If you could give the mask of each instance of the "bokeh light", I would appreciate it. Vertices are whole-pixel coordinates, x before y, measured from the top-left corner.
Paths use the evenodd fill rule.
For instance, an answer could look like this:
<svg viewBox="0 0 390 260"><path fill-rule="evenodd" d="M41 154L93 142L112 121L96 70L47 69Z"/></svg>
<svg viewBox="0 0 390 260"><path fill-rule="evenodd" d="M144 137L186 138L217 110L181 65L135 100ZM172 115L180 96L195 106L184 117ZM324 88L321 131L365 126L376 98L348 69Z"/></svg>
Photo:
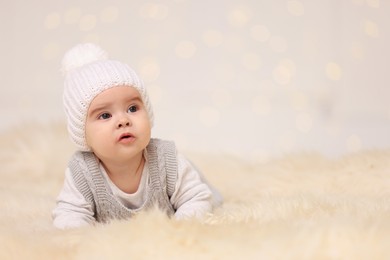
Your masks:
<svg viewBox="0 0 390 260"><path fill-rule="evenodd" d="M169 10L167 6L163 4L149 3L145 3L147 4L142 5L139 11L139 13L141 17L151 19L160 21L165 19L168 16Z"/></svg>
<svg viewBox="0 0 390 260"><path fill-rule="evenodd" d="M296 16L300 16L304 15L304 6L302 2L300 1L288 1L287 4L288 12L293 15Z"/></svg>
<svg viewBox="0 0 390 260"><path fill-rule="evenodd" d="M379 8L380 6L380 0L366 0L368 6L372 7L373 8Z"/></svg>
<svg viewBox="0 0 390 260"><path fill-rule="evenodd" d="M326 66L326 74L329 79L336 81L341 79L342 75L342 71L340 65L334 62L329 62Z"/></svg>
<svg viewBox="0 0 390 260"><path fill-rule="evenodd" d="M210 29L205 31L202 36L203 42L209 47L216 47L221 45L223 41L223 34L219 31Z"/></svg>
<svg viewBox="0 0 390 260"><path fill-rule="evenodd" d="M284 58L286 59L282 59L279 63L279 66L281 66L287 69L287 71L288 69L290 73L293 77L296 73L296 66L294 61L290 59Z"/></svg>
<svg viewBox="0 0 390 260"><path fill-rule="evenodd" d="M114 6L108 6L103 9L100 15L100 20L104 23L112 23L116 21L118 17L119 13L118 7Z"/></svg>
<svg viewBox="0 0 390 260"><path fill-rule="evenodd" d="M61 17L59 13L55 12L54 12L47 15L45 20L44 25L46 29L54 29L58 27L60 25L61 21Z"/></svg>
<svg viewBox="0 0 390 260"><path fill-rule="evenodd" d="M307 109L308 107L308 97L303 92L299 91L294 91L291 96L291 104L294 110L295 109L297 111L302 111Z"/></svg>
<svg viewBox="0 0 390 260"><path fill-rule="evenodd" d="M274 81L280 85L286 85L290 84L293 76L294 76L295 72L295 65L293 61L286 59L285 59L280 62L279 63L277 67L273 70L273 77Z"/></svg>
<svg viewBox="0 0 390 260"><path fill-rule="evenodd" d="M228 20L231 25L235 27L241 27L246 25L249 21L251 17L251 12L249 8L244 6L240 6L233 9L228 13Z"/></svg>
<svg viewBox="0 0 390 260"><path fill-rule="evenodd" d="M379 31L378 27L376 23L370 20L365 20L363 23L363 29L365 33L367 36L375 38L379 36Z"/></svg>

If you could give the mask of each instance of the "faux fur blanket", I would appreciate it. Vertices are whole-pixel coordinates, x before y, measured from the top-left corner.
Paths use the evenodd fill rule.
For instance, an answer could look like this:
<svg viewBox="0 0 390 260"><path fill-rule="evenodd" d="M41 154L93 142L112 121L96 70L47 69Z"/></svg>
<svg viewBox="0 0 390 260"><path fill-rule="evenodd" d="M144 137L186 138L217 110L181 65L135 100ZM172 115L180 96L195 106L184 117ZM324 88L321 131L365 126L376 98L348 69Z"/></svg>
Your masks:
<svg viewBox="0 0 390 260"><path fill-rule="evenodd" d="M225 200L224 205L213 214L201 221L177 221L167 218L156 210L143 213L128 221L117 221L108 225L64 231L53 229L51 219L51 211L55 204L55 199L62 185L65 166L73 150L62 123L48 126L36 125L20 127L0 134L1 149L0 154L1 165L0 178L0 259L202 259L390 259L390 150L365 151L334 160L330 160L318 154L301 154L272 159L266 163L251 163L224 155L211 155L187 154L202 170L211 183L219 189Z"/></svg>

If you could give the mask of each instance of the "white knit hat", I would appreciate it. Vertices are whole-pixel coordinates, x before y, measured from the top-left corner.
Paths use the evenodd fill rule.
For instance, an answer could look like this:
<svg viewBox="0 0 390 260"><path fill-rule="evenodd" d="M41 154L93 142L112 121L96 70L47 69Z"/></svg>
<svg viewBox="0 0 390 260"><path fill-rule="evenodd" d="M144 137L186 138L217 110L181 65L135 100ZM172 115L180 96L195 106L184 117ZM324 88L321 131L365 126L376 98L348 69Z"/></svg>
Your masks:
<svg viewBox="0 0 390 260"><path fill-rule="evenodd" d="M116 86L130 86L135 88L140 94L141 98L148 113L151 126L153 125L153 113L150 101L147 93L142 81L133 70L128 65L115 60L109 60L105 51L98 46L90 43L77 45L68 51L64 56L62 63L62 69L65 75L63 100L67 121L67 126L70 137L80 151L90 151L85 139L85 125L88 109L93 99L103 91Z"/></svg>

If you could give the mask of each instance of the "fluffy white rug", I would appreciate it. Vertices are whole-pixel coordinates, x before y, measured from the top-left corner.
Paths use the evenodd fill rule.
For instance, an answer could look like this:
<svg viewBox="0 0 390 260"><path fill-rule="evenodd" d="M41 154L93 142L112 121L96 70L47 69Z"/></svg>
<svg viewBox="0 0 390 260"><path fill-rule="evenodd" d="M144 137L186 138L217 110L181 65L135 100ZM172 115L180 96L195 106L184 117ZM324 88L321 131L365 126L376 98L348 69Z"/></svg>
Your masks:
<svg viewBox="0 0 390 260"><path fill-rule="evenodd" d="M33 125L20 127L0 134L0 158L2 167L0 173L0 259L180 259L276 259L390 259L390 151L366 151L330 161L319 154L302 154L276 158L266 163L251 164L226 155L198 154L187 154L204 172L207 177L221 192L225 199L224 205L204 221L173 221L156 211L142 214L126 222L115 222L105 226L63 231L53 229L51 221L51 211L55 203L55 198L61 188L65 166L73 149L62 124L54 124L49 126Z"/></svg>

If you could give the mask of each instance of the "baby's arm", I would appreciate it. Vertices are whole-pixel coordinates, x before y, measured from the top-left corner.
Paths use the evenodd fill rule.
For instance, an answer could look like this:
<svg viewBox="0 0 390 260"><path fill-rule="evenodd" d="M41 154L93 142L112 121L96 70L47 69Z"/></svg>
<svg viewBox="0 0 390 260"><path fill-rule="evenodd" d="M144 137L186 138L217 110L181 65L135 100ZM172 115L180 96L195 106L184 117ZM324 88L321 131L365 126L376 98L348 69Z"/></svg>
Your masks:
<svg viewBox="0 0 390 260"><path fill-rule="evenodd" d="M94 213L91 205L85 199L83 195L79 192L74 183L71 173L69 169L67 169L65 175L64 186L57 199L57 204L56 208L52 211L53 222L54 226L61 229L74 228L84 226L91 224L95 222Z"/></svg>
<svg viewBox="0 0 390 260"><path fill-rule="evenodd" d="M183 155L178 154L178 174L174 192L170 200L175 210L175 219L182 219L195 217L197 218L205 215L213 210L215 195L206 182L202 180L202 176Z"/></svg>

